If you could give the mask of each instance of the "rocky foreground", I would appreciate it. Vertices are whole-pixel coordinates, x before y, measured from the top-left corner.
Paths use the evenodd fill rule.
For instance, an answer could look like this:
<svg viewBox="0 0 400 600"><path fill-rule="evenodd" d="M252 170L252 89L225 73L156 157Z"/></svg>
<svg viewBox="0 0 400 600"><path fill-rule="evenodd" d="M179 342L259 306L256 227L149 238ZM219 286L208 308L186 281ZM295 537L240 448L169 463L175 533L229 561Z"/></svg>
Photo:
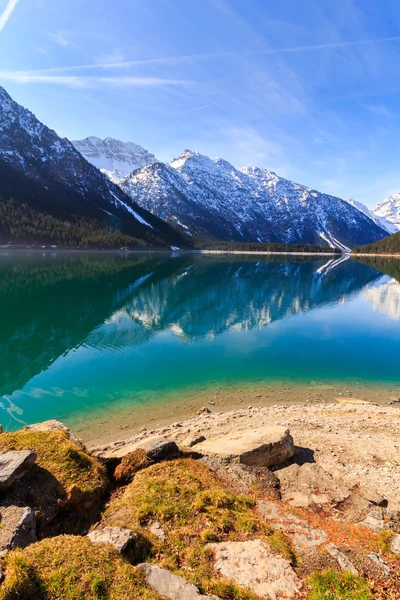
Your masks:
<svg viewBox="0 0 400 600"><path fill-rule="evenodd" d="M98 448L87 449L63 424L53 421L34 425L14 433L0 433L0 540L1 572L0 599L158 599L185 600L213 598L240 600L307 598L311 600L360 599L400 599L400 413L398 402L386 408L344 397L339 405L255 407L229 413L213 413L206 407L195 418L157 430L142 430L138 436Z"/></svg>

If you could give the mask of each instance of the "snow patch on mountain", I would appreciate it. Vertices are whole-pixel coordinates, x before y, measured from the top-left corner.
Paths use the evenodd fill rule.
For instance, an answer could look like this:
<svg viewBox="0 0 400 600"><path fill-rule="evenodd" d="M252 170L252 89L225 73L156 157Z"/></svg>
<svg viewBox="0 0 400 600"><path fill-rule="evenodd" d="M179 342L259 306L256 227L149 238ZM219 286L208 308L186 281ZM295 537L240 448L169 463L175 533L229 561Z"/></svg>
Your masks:
<svg viewBox="0 0 400 600"><path fill-rule="evenodd" d="M88 161L99 169L109 177L113 182L118 184L122 178L135 170L156 162L158 161L155 156L139 145L132 142L125 142L109 137L102 140L94 135L85 139L72 142L76 148Z"/></svg>
<svg viewBox="0 0 400 600"><path fill-rule="evenodd" d="M395 229L390 233L393 233L400 230L400 192L392 195L388 198L379 203L371 209L379 217L383 218L393 224Z"/></svg>
<svg viewBox="0 0 400 600"><path fill-rule="evenodd" d="M397 232L400 227L396 225L382 215L379 215L373 208L372 210L362 203L356 200L352 199L348 199L347 202L365 214L375 222L379 226L386 231L391 234ZM399 211L400 209L400 202L399 204Z"/></svg>

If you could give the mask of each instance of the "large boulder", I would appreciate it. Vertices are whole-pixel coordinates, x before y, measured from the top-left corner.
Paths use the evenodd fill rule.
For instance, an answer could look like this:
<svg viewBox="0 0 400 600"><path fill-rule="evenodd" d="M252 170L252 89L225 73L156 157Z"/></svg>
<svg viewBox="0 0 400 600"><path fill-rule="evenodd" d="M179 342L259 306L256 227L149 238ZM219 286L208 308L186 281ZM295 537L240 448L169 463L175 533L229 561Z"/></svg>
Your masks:
<svg viewBox="0 0 400 600"><path fill-rule="evenodd" d="M128 550L130 547L138 537L138 534L129 529L118 527L106 527L103 529L95 530L87 535L91 542L95 544L110 544L121 554Z"/></svg>
<svg viewBox="0 0 400 600"><path fill-rule="evenodd" d="M215 596L206 596L201 594L196 586L190 583L183 578L174 574L169 571L154 564L147 563L143 563L138 566L143 574L146 584L154 590L157 594L170 600L220 600Z"/></svg>
<svg viewBox="0 0 400 600"><path fill-rule="evenodd" d="M265 497L269 497L277 500L281 499L279 490L280 484L279 480L273 472L267 467L254 467L224 460L214 456L205 456L199 460L208 466L216 475L221 482L232 492L247 495L251 495L255 492Z"/></svg>
<svg viewBox="0 0 400 600"><path fill-rule="evenodd" d="M30 468L34 463L36 459L36 453L31 450L15 451L12 450L4 452L0 452L0 491L6 491L16 482L26 475Z"/></svg>
<svg viewBox="0 0 400 600"><path fill-rule="evenodd" d="M215 560L214 567L217 572L239 585L249 589L261 598L272 600L279 598L286 599L297 598L302 587L302 583L287 560L273 553L268 545L260 540L242 542L229 542L217 543L208 545L214 552Z"/></svg>
<svg viewBox="0 0 400 600"><path fill-rule="evenodd" d="M34 511L29 507L20 507L12 505L13 506L0 506L0 556L4 556L9 550L17 548L23 548L36 541L36 520Z"/></svg>
<svg viewBox="0 0 400 600"><path fill-rule="evenodd" d="M254 429L250 429L240 432L236 432L221 436L211 437L196 446L196 451L204 455L215 456L235 462L250 466L265 467L270 467L282 464L293 456L295 451L293 439L288 430L280 426L265 426Z"/></svg>
<svg viewBox="0 0 400 600"><path fill-rule="evenodd" d="M293 464L276 472L277 477L280 479L282 499L295 507L311 507L315 505L326 505L335 506L342 503L351 496L351 490L344 485L341 481L332 477L322 466L317 463L306 463L302 465Z"/></svg>

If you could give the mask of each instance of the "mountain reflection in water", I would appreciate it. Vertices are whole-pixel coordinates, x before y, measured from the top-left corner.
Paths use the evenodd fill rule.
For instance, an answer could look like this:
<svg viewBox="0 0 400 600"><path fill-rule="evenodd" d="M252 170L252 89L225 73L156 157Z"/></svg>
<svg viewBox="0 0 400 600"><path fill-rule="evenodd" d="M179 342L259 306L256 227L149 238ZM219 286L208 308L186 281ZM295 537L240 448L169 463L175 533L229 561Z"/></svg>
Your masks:
<svg viewBox="0 0 400 600"><path fill-rule="evenodd" d="M80 406L104 401L114 395L118 399L153 387L145 370L155 370L154 388L193 384L202 378L201 369L210 371L211 378L269 377L276 358L276 371L284 376L283 362L290 360L293 365L291 377L301 376L301 359L293 353L294 335L299 353L302 344L323 344L323 331L334 312L327 313L325 325L314 321L300 331L300 325L290 325L290 318L324 307L334 309L356 299L396 322L400 312L400 284L390 276L388 265L366 264L344 259L321 260L280 257L222 257L183 255L170 258L162 255L72 254L8 254L0 255L0 394L3 398L3 407L16 418L20 406L21 422L53 417L64 412L79 410ZM321 351L328 361L335 357L335 346L328 350L325 344ZM238 372L238 356L242 352L243 373ZM280 332L271 325L283 320ZM108 371L108 381L103 380L102 369ZM182 371L191 352L191 363ZM390 365L386 376L392 377ZM374 330L374 341L379 332Z"/></svg>

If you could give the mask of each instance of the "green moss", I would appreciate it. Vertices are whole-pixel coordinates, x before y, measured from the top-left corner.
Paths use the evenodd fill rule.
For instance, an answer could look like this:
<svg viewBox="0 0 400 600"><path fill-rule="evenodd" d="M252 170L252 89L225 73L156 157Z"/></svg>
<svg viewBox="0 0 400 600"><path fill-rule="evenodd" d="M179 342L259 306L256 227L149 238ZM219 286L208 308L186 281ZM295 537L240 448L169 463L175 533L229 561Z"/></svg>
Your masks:
<svg viewBox="0 0 400 600"><path fill-rule="evenodd" d="M0 588L0 600L127 600L158 600L159 596L146 587L140 573L136 568L125 562L110 545L93 545L86 537L60 536L55 538L50 538L34 544L23 550L17 550L8 554L5 560L5 579Z"/></svg>
<svg viewBox="0 0 400 600"><path fill-rule="evenodd" d="M311 588L306 600L372 600L373 596L369 584L360 577L349 573L342 573L332 569L313 574L308 578L308 582Z"/></svg>

